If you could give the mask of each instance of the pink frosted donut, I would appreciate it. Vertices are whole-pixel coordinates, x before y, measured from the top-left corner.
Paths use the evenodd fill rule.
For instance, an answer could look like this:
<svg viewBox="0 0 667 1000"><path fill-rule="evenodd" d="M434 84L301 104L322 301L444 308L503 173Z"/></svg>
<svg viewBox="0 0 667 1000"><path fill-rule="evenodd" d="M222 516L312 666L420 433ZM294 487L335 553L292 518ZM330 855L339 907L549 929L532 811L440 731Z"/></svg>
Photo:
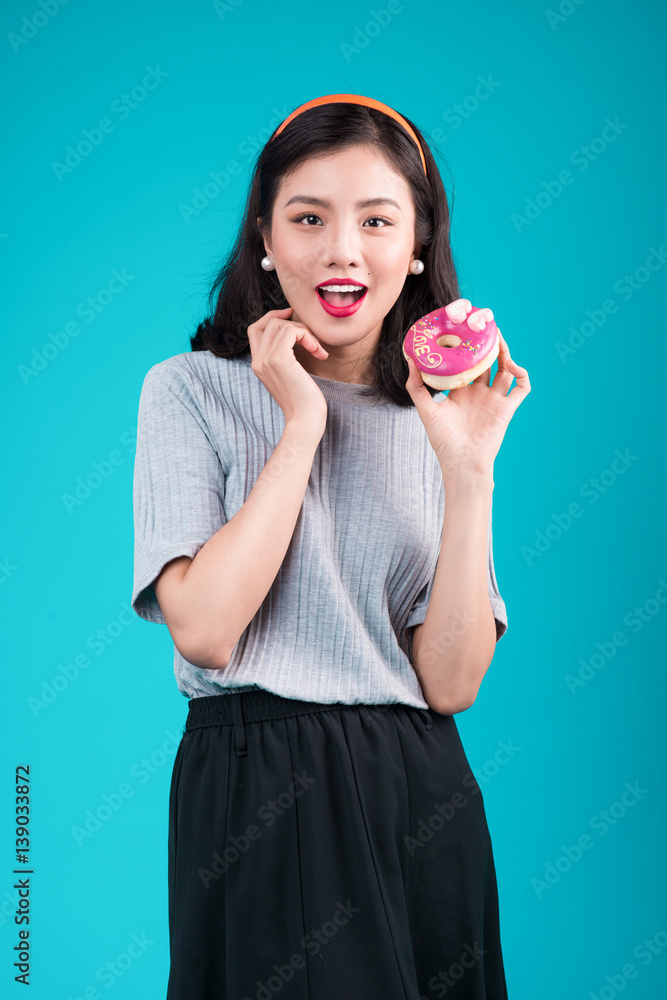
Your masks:
<svg viewBox="0 0 667 1000"><path fill-rule="evenodd" d="M466 321L458 324L453 323L446 314L445 307L441 307L418 319L409 329L403 341L403 355L413 359L421 373L423 382L436 389L445 390L465 386L491 367L499 352L499 336L494 320L488 321L481 331L477 332L470 329ZM467 319L480 309L473 307Z"/></svg>

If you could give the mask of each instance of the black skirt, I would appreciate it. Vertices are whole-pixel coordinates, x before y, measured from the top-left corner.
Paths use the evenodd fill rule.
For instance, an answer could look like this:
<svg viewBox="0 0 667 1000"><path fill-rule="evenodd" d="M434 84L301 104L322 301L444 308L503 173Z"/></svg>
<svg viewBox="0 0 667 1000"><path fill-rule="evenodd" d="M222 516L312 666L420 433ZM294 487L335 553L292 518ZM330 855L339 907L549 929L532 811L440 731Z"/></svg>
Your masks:
<svg viewBox="0 0 667 1000"><path fill-rule="evenodd" d="M450 995L458 1000L507 1000L501 945L496 873L481 791L468 763L453 716L404 705L321 704L284 698L262 689L190 699L185 729L175 758L170 789L168 851L170 966L167 1000L433 1000Z"/></svg>

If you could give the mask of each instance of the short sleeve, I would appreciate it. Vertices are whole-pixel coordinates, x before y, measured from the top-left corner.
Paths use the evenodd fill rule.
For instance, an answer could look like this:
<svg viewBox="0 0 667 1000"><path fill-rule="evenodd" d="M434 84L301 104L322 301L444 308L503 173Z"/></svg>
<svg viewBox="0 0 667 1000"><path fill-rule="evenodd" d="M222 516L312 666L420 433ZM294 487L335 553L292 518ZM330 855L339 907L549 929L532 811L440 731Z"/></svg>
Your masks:
<svg viewBox="0 0 667 1000"><path fill-rule="evenodd" d="M153 366L145 376L138 406L137 437L133 482L134 548L134 575L131 605L138 615L148 621L165 624L165 619L158 603L153 584L165 564L176 557L184 555L193 558L205 543L226 521L223 505L224 495L224 474L198 401L195 380L168 359Z"/></svg>
<svg viewBox="0 0 667 1000"><path fill-rule="evenodd" d="M495 571L493 555L492 520L492 504L490 505L487 539L487 582L488 592L496 624L496 642L507 632L508 621L505 603L499 591Z"/></svg>
<svg viewBox="0 0 667 1000"><path fill-rule="evenodd" d="M508 619L504 601L499 591L495 571L493 557L492 522L492 500L489 510L487 533L487 589L496 624L496 642L500 639L507 630ZM407 618L406 629L424 622L430 599L434 581L435 574L433 574L426 585L421 589ZM412 632L408 632L410 657L411 659L412 641Z"/></svg>

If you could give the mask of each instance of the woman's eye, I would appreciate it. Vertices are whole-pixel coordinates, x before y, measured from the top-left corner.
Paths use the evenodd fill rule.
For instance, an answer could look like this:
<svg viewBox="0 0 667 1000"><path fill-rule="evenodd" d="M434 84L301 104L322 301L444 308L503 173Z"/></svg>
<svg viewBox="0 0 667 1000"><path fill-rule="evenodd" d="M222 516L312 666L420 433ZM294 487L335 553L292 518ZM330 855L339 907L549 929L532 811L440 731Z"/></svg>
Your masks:
<svg viewBox="0 0 667 1000"><path fill-rule="evenodd" d="M300 224L307 220L313 220L313 219L321 221L320 217L315 214L309 213L303 213L295 218L293 222ZM382 217L373 217L365 221L373 223L381 222L382 226L373 225L369 228L383 228L388 225L392 225L391 221ZM309 228L311 227L310 223L306 223L305 228Z"/></svg>
<svg viewBox="0 0 667 1000"><path fill-rule="evenodd" d="M294 221L298 223L302 222L305 219L319 219L318 215L308 213L304 213L296 218Z"/></svg>

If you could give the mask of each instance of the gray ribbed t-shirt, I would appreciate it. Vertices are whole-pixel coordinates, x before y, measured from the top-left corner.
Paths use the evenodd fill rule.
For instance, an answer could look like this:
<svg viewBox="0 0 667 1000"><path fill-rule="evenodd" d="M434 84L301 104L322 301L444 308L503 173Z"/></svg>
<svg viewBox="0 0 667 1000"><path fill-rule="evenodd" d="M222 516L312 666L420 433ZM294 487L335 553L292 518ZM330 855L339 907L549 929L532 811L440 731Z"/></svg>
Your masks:
<svg viewBox="0 0 667 1000"><path fill-rule="evenodd" d="M282 565L264 601L238 641L225 669L211 670L190 664L174 646L174 668L178 689L188 698L263 688L285 697L325 703L405 704L428 708L411 661L412 626L424 622L440 549L445 499L440 465L416 409L362 396L362 386L311 375L327 399L326 429L316 451L301 510ZM283 434L284 413L252 370L250 358L220 359L208 351L182 353L155 364L145 375L139 402L133 502L135 539L132 608L147 621L165 623L152 585L165 564L179 555L195 556L209 538L239 511ZM489 596L499 639L507 629L507 615L494 573L490 509L487 536Z"/></svg>

